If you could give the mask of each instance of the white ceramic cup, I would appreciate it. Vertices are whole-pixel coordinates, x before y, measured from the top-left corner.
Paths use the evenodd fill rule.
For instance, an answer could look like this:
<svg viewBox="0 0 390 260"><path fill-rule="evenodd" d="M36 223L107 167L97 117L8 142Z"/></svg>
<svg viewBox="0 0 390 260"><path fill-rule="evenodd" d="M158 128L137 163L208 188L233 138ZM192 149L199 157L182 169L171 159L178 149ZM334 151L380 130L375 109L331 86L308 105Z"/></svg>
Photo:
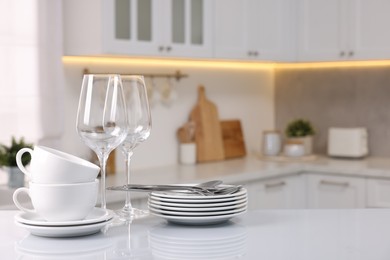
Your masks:
<svg viewBox="0 0 390 260"><path fill-rule="evenodd" d="M282 144L281 135L278 131L264 131L263 134L263 154L267 156L274 156L278 155L281 151Z"/></svg>
<svg viewBox="0 0 390 260"><path fill-rule="evenodd" d="M95 206L96 204L98 192L98 185L99 181L97 180L92 182L71 184L43 184L31 182L29 184L29 188L23 187L16 190L13 195L13 200L16 206L22 211L37 214L47 221L68 221L81 220L85 218ZM25 207L19 202L18 197L19 193L26 193L31 198L33 209L29 209Z"/></svg>
<svg viewBox="0 0 390 260"><path fill-rule="evenodd" d="M196 162L196 144L194 143L181 143L179 148L179 159L181 164L195 164Z"/></svg>
<svg viewBox="0 0 390 260"><path fill-rule="evenodd" d="M42 146L35 146L33 150L29 148L23 148L19 150L16 156L16 162L21 171L29 177L30 181L35 183L58 184L64 184L88 182L93 182L96 178L100 170L100 167L86 160L54 149ZM27 152L32 156L29 172L22 163L22 155Z"/></svg>

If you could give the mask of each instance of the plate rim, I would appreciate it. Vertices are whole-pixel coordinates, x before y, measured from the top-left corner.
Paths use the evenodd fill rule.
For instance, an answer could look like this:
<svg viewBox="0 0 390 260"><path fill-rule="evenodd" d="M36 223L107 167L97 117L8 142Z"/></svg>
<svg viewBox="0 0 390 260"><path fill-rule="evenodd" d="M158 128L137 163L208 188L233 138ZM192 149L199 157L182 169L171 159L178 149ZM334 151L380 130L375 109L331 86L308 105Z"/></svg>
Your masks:
<svg viewBox="0 0 390 260"><path fill-rule="evenodd" d="M208 196L206 197L202 197L205 199L189 199L173 198L169 198L154 196L151 192L149 195L149 199L151 197L157 199L155 200L159 200L169 202L189 203L199 204L203 203L220 202L229 201L233 201L239 199L243 199L241 198L248 197L247 194L247 193L242 194L236 197L220 198L212 198Z"/></svg>
<svg viewBox="0 0 390 260"><path fill-rule="evenodd" d="M149 194L153 195L157 197L168 198L184 199L195 200L202 200L205 198L223 199L224 198L233 198L247 193L246 187L242 187L241 190L235 193L229 194L220 195L206 196L197 195L189 194L184 195L184 193L176 193L172 192L171 194L164 194L164 191L154 191Z"/></svg>
<svg viewBox="0 0 390 260"><path fill-rule="evenodd" d="M165 220L177 223L184 224L182 223L189 224L199 224L216 223L226 221L234 217L238 216L247 212L247 209L244 211L232 214L227 215L223 215L207 217L188 217L169 216L155 213L151 212L154 216L160 217L165 219Z"/></svg>
<svg viewBox="0 0 390 260"><path fill-rule="evenodd" d="M215 207L216 205L220 205L220 207L224 206L233 205L237 203L242 203L246 201L247 203L248 199L247 196L243 196L243 198L235 200L229 201L225 201L213 203L179 203L173 202L159 201L149 197L148 202L151 201L155 201L153 202L158 203L161 205L166 206L177 207L194 208L211 207Z"/></svg>
<svg viewBox="0 0 390 260"><path fill-rule="evenodd" d="M245 201L244 201L240 203L230 205L218 207L209 207L205 208L197 207L174 207L159 205L148 201L148 206L152 206L152 207L167 211L190 212L214 212L223 211L227 210L240 208L245 206L248 204L246 199Z"/></svg>
<svg viewBox="0 0 390 260"><path fill-rule="evenodd" d="M193 217L198 218L205 217L222 216L226 216L232 214L233 214L244 211L248 209L248 205L244 205L246 206L233 210L228 210L225 212L223 211L218 214L214 214L218 212L216 212L209 214L210 212L202 212L204 213L196 212L185 213L183 212L177 212L173 211L169 212L162 210L151 208L149 208L150 212L153 213L157 213L162 214L165 216L187 217ZM195 214L198 213L200 214Z"/></svg>

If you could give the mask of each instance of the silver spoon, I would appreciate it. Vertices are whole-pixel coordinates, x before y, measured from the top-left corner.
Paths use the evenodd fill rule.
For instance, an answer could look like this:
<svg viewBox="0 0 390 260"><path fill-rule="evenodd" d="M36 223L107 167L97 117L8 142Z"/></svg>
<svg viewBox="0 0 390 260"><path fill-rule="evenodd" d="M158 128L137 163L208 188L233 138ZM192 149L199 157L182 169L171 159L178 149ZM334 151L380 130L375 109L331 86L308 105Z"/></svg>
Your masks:
<svg viewBox="0 0 390 260"><path fill-rule="evenodd" d="M219 180L211 180L213 181L209 181L198 184L196 186L204 188L213 188L223 183L223 181Z"/></svg>

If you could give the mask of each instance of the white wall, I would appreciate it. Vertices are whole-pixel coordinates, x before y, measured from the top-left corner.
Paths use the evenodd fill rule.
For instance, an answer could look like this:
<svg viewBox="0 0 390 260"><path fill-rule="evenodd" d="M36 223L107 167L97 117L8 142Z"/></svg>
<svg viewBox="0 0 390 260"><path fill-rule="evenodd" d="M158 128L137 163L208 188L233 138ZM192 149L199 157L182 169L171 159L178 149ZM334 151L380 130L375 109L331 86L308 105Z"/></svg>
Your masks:
<svg viewBox="0 0 390 260"><path fill-rule="evenodd" d="M75 129L76 114L83 70L87 65L90 72L101 73L113 72L122 74L137 73L172 73L178 69L190 76L174 83L178 94L177 100L169 108L160 103L155 104L152 108L152 115L153 125L151 135L147 141L136 149L132 161L132 168L142 168L173 164L177 164L178 152L178 142L176 136L176 130L187 121L190 112L197 100L197 86L202 83L206 89L206 95L218 106L220 119L241 119L248 153L260 150L261 135L263 130L273 128L274 124L273 83L273 70L265 68L223 68L203 67L184 65L180 68L169 65L154 65L130 64L106 65L93 62L89 64L75 61L64 62L65 94L64 98L66 106L65 113L63 118L65 127L62 142L64 151L88 158L90 151L79 138ZM117 170L123 169L124 165L122 156L117 156ZM165 80L155 79L156 85L161 86Z"/></svg>

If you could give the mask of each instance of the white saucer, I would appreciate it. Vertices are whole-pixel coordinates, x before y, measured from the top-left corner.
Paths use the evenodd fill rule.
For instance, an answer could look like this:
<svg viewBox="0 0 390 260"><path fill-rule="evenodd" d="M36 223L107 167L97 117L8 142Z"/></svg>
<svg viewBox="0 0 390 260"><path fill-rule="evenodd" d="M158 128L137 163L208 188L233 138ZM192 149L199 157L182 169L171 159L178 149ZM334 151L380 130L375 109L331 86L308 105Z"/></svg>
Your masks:
<svg viewBox="0 0 390 260"><path fill-rule="evenodd" d="M152 212L150 213L154 215L165 219L169 222L186 225L211 225L225 222L234 217L242 214L246 212L248 210L242 210L241 212L233 213L233 214L214 216L198 216L194 217L194 216L190 217L186 216L171 216Z"/></svg>
<svg viewBox="0 0 390 260"><path fill-rule="evenodd" d="M18 222L23 224L39 226L50 227L56 226L60 227L61 226L75 226L93 224L109 220L113 218L114 214L111 210L107 210L100 208L95 207L89 214L86 218L82 220L70 221L60 221L50 222L45 220L37 214L35 213L21 212L16 215L14 219Z"/></svg>
<svg viewBox="0 0 390 260"><path fill-rule="evenodd" d="M89 224L72 226L46 226L32 225L21 223L15 220L15 224L26 229L32 234L37 236L48 237L73 237L89 235L99 232L102 228L108 224L113 221L112 217L111 219L106 221L93 224Z"/></svg>

